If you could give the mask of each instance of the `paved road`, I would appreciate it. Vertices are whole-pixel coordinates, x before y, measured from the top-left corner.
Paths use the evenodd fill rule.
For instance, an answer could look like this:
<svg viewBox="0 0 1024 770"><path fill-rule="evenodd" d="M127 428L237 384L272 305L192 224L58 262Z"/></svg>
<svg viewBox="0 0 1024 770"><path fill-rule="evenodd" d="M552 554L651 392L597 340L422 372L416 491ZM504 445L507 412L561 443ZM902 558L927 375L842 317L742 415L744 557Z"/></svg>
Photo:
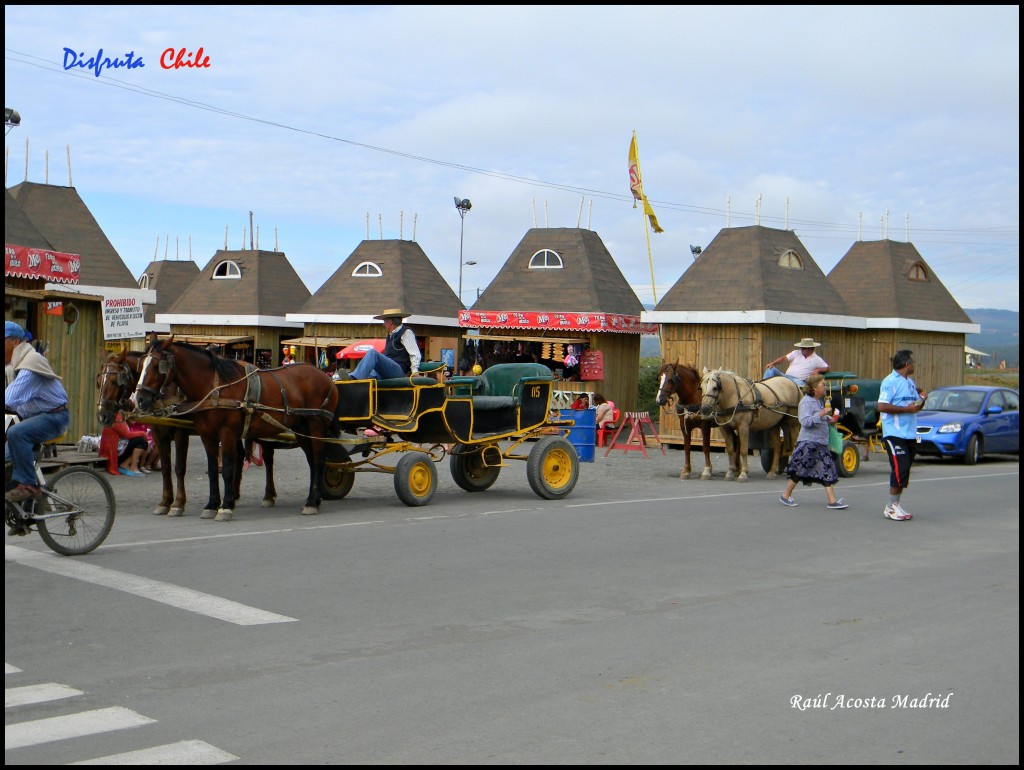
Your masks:
<svg viewBox="0 0 1024 770"><path fill-rule="evenodd" d="M903 504L916 518L901 524L882 519L888 474L884 456L876 455L839 488L851 509L828 512L822 490L797 488L795 510L776 502L783 483L765 480L758 466L747 484L678 480L682 452L617 454L582 465L580 485L566 501L542 501L527 485L524 462L505 469L494 488L478 495L460 491L442 463L439 490L430 506L409 509L398 501L388 474L360 474L346 500L326 502L319 517L298 515L306 485L301 451L278 453L279 507L261 509L262 470L247 474L235 522L200 521L206 481L194 451L188 516L177 519L150 515L159 480L112 478L121 509L109 542L88 557L52 556L37 538L8 538L5 590L7 689L5 762L15 764L65 763L144 751L135 763L239 761L248 764L521 764L810 763L831 764L1018 763L1019 752L1019 466L1015 457L986 461L975 467L921 460Z"/></svg>

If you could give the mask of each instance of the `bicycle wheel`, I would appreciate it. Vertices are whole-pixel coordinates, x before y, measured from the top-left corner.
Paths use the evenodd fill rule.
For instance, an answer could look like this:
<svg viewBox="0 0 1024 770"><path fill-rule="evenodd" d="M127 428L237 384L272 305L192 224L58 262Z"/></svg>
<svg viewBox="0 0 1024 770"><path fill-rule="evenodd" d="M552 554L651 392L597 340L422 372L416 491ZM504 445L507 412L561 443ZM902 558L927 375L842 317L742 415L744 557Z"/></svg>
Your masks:
<svg viewBox="0 0 1024 770"><path fill-rule="evenodd" d="M116 513L116 503L114 493L108 481L90 467L72 466L57 473L46 484L38 515L50 514L48 518L41 518L36 521L40 537L54 551L63 555L80 555L88 553L101 544L111 530ZM65 512L67 515L51 515Z"/></svg>

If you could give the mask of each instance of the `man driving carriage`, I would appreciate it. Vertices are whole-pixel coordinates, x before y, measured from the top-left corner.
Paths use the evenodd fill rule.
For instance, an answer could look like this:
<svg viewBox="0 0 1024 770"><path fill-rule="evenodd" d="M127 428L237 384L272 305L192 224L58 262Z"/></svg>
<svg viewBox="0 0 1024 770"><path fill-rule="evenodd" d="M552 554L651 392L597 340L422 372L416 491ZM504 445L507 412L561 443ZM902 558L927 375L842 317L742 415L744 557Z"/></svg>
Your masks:
<svg viewBox="0 0 1024 770"><path fill-rule="evenodd" d="M825 374L830 370L830 366L817 354L816 349L822 345L811 338L804 338L794 345L794 350L768 363L762 379L767 379L774 376L785 376L794 381L802 387L805 383L807 378L814 374ZM784 375L776 366L784 361L788 361L789 365Z"/></svg>
<svg viewBox="0 0 1024 770"><path fill-rule="evenodd" d="M389 379L416 375L419 370L421 355L414 331L402 322L408 315L399 309L388 309L373 318L382 321L387 335L383 353L373 349L368 351L352 373L352 379Z"/></svg>

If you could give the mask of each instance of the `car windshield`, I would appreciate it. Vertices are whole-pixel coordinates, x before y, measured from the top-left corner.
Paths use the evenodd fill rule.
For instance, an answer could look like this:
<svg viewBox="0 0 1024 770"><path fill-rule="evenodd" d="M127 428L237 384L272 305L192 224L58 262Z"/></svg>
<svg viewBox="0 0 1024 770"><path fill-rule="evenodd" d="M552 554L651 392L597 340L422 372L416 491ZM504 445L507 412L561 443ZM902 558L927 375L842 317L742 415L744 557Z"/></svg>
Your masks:
<svg viewBox="0 0 1024 770"><path fill-rule="evenodd" d="M927 398L923 408L928 410L948 412L971 413L979 412L984 397L983 393L975 391L947 390L938 390L930 393Z"/></svg>

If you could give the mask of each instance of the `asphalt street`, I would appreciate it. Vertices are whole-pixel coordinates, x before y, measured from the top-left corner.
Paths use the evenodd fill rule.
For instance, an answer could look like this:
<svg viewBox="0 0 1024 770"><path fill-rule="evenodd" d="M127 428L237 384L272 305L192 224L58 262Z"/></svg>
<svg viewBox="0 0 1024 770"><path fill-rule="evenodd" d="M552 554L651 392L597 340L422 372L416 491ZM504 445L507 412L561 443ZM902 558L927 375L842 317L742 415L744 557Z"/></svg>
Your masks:
<svg viewBox="0 0 1024 770"><path fill-rule="evenodd" d="M403 506L388 473L359 473L347 498L323 503L319 516L299 515L309 476L298 450L277 452L278 506L260 507L265 471L249 469L234 522L199 519L207 488L204 463L194 439L187 479L190 503L184 517L154 516L160 478L109 477L118 496L118 519L106 543L88 556L66 558L50 553L36 535L7 540L5 574L6 764L199 762L265 764L1019 764L1019 465L1017 457L987 458L977 466L919 459L903 504L916 518L902 524L882 518L889 478L885 455L877 454L836 487L850 509L827 511L822 489L796 488L796 509L777 502L785 480L768 481L755 458L747 484L722 480L725 455L714 453L715 480L681 480L682 451L615 452L581 465L579 484L567 499L548 502L531 492L523 462L513 462L490 490L469 494L454 484L446 460L438 466L438 490L430 506Z"/></svg>

